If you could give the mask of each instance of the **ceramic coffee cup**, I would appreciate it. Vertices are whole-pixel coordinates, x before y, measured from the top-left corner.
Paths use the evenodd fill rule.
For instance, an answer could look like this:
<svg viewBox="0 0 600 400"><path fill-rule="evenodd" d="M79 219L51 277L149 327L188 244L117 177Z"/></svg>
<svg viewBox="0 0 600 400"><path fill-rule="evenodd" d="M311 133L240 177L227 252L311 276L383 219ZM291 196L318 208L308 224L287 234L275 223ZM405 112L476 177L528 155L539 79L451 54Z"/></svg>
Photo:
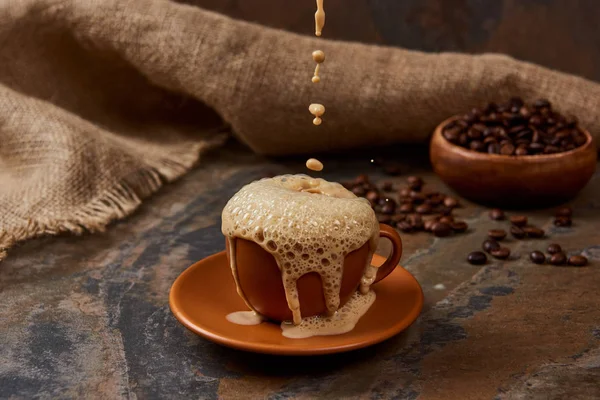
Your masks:
<svg viewBox="0 0 600 400"><path fill-rule="evenodd" d="M243 239L235 238L235 253L239 286L251 306L262 315L274 321L281 321L292 320L292 313L287 304L280 270L273 256L256 243ZM369 244L365 243L359 248L348 254L344 261L344 269L340 291L340 307L346 303L357 288L360 283L369 254ZM320 276L314 272L302 276L297 282L300 305L303 317L307 317L326 313L326 306ZM402 244L400 236L392 227L380 223L380 237L390 240L392 244L392 251L387 260L378 269L374 284L383 279L393 271L399 262L402 252ZM229 243L227 253L229 258Z"/></svg>

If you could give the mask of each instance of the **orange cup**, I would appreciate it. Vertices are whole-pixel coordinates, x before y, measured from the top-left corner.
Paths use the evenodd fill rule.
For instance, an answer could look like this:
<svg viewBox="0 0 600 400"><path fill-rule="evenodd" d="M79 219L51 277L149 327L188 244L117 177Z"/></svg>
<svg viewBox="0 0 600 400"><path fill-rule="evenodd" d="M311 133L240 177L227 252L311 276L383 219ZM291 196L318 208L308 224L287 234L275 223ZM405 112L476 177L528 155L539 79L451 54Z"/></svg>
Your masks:
<svg viewBox="0 0 600 400"><path fill-rule="evenodd" d="M292 313L288 306L286 298L280 270L273 256L256 243L245 239L235 238L235 245L238 279L240 288L253 309L269 319L276 321L292 320ZM297 281L297 285L302 316L306 317L323 314L327 311L320 275L314 272L303 276ZM340 292L340 307L344 305L359 286L369 254L369 244L366 243L359 248L348 254L344 261L344 268ZM380 223L380 236L391 241L392 245L392 252L388 258L378 269L374 284L383 279L393 271L398 263L402 254L402 241L397 232L391 227ZM227 242L227 254L229 260L229 243Z"/></svg>

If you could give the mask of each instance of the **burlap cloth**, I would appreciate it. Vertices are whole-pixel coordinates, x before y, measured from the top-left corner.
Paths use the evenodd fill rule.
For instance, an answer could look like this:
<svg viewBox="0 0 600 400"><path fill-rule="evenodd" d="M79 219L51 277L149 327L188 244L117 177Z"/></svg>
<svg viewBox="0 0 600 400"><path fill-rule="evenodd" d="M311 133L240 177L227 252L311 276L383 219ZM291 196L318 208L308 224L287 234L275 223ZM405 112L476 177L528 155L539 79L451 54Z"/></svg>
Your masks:
<svg viewBox="0 0 600 400"><path fill-rule="evenodd" d="M163 185L190 170L205 150L222 142L221 116L237 137L258 153L274 155L305 153L379 144L424 141L441 119L487 101L519 94L529 100L542 96L551 100L563 112L578 115L583 125L597 136L600 131L600 86L592 82L497 55L433 54L305 37L238 21L200 9L163 0L69 0L5 0L0 2L0 259L13 243L43 234L102 230L111 221L128 215L149 195ZM314 65L310 53L319 48L327 54L319 86L310 83ZM313 127L307 108L311 102L322 102L327 109L322 126Z"/></svg>

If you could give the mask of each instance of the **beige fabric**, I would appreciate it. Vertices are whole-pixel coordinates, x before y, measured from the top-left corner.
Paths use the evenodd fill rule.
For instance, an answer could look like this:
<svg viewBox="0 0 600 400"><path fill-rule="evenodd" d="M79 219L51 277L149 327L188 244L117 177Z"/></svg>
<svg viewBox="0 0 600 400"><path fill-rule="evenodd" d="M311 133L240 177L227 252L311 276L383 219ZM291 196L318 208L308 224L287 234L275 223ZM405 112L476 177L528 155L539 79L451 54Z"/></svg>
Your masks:
<svg viewBox="0 0 600 400"><path fill-rule="evenodd" d="M471 56L454 54L433 55L403 50L304 37L229 19L217 14L163 0L113 0L97 1L3 0L0 6L0 248L8 249L14 242L42 234L101 230L112 220L126 216L164 183L182 175L197 162L203 151L223 141L218 113L253 150L266 154L304 153L384 143L424 141L439 120L487 101L520 94L529 100L544 95L564 112L575 114L596 136L600 130L600 88L598 84L498 55ZM321 70L322 82L318 86L310 83L314 65L310 52L322 48L328 57ZM312 102L323 103L327 109L322 126L313 127L307 107Z"/></svg>

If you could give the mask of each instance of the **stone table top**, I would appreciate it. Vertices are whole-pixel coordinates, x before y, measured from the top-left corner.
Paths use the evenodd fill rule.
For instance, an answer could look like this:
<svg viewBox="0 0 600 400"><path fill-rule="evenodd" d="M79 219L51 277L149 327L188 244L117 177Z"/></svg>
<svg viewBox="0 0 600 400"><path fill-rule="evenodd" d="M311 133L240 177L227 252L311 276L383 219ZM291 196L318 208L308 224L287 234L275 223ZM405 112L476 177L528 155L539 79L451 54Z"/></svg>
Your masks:
<svg viewBox="0 0 600 400"><path fill-rule="evenodd" d="M233 144L204 158L200 167L145 202L133 216L111 226L105 234L51 237L34 240L12 250L0 267L0 398L224 398L243 398L486 399L600 399L600 178L598 174L574 202L574 226L568 229L552 226L552 210L528 212L531 220L549 233L545 239L507 242L514 255L511 261L491 261L481 267L465 263L466 253L479 248L487 229L504 225L487 217L487 208L468 203L456 213L471 225L467 234L438 239L424 233L402 235L405 246L401 264L414 274L424 289L426 304L422 315L408 330L381 344L345 354L314 357L278 357L241 352L216 345L185 330L171 314L168 303L169 288L177 276L192 263L225 248L220 229L220 212L225 203L241 186L267 173L303 173L303 160L277 160L261 158ZM369 164L368 159L383 152L401 164L404 177L385 178L399 183L408 174L420 174L430 186L449 192L429 170L425 149L404 148L325 157L325 179L347 180L366 170L375 181L384 179L382 172ZM585 252L591 265L582 269L531 264L527 256L532 249L543 249L554 240L570 252Z"/></svg>

